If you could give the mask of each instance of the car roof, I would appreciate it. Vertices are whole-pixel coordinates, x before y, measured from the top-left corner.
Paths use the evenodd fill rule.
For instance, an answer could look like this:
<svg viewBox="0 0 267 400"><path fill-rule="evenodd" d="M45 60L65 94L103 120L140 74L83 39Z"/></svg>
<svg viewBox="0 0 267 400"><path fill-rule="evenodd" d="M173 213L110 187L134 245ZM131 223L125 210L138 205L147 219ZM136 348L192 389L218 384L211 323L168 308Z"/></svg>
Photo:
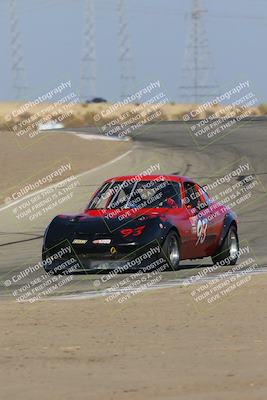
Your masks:
<svg viewBox="0 0 267 400"><path fill-rule="evenodd" d="M194 180L186 176L177 175L173 174L168 175L168 174L147 175L146 175L138 174L137 175L133 175L117 176L106 180L106 182L110 182L115 181L119 182L129 180L134 180L137 178L141 181L154 180L158 179L162 177L164 179L176 182L189 182L196 183Z"/></svg>

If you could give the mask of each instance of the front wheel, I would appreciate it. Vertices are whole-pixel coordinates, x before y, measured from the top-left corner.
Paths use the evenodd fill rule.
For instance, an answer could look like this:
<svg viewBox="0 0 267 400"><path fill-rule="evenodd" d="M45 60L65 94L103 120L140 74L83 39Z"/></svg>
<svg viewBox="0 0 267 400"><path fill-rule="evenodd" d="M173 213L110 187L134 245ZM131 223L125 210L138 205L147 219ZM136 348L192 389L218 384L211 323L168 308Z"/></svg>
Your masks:
<svg viewBox="0 0 267 400"><path fill-rule="evenodd" d="M214 264L219 263L223 263L223 265L234 265L237 263L239 255L239 241L237 231L235 227L231 226L229 229L227 234L222 244L215 254L212 256L212 260Z"/></svg>
<svg viewBox="0 0 267 400"><path fill-rule="evenodd" d="M168 262L173 269L178 269L180 260L180 245L179 238L176 232L172 231L167 235L163 245L163 250L164 254L167 259Z"/></svg>

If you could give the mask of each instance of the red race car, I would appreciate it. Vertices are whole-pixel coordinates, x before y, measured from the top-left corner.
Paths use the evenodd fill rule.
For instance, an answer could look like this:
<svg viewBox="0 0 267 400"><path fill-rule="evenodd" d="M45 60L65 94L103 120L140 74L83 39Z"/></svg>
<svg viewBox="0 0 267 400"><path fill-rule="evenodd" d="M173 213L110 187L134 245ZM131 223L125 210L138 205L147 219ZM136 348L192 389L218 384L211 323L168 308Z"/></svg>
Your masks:
<svg viewBox="0 0 267 400"><path fill-rule="evenodd" d="M43 257L46 271L55 269L56 263L45 263L45 260L51 256L51 249L66 241L71 244L72 248L82 264L82 268L89 269L92 261L109 262L132 257L139 250L151 243L156 241L173 269L177 269L181 260L211 257L214 263L221 262L228 265L233 265L237 262L239 254L239 243L237 229L237 215L225 205L214 201L201 186L191 179L183 176L169 175L137 175L135 176L122 176L109 179L96 191L83 213L71 215L60 215L54 218L47 228L44 236Z"/></svg>

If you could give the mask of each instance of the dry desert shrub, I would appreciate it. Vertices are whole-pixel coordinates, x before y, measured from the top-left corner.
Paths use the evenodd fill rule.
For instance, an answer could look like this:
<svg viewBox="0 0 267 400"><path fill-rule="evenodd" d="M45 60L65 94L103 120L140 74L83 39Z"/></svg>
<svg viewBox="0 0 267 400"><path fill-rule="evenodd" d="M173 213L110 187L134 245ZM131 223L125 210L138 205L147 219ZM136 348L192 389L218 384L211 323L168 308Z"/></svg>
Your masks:
<svg viewBox="0 0 267 400"><path fill-rule="evenodd" d="M145 122L146 118L152 118L150 122L183 120L184 115L194 110L200 106L196 104L177 104L173 103L161 105L154 104L154 111L143 104L129 104L125 106L119 107L116 111L111 113L105 112L109 107L113 107L111 103L97 104L79 104L71 105L69 112L64 115L61 107L55 106L54 113L51 117L47 116L48 120L61 120L65 127L70 128L81 127L89 125L95 125L95 116L104 111L98 123L106 123L114 121L118 124L131 118L136 121L141 121ZM7 123L5 119L6 115L24 103L0 103L0 129L5 130L19 123L25 123L30 120L36 123L41 120L37 116L38 111L49 105L47 104L39 105L29 111L22 114L12 119ZM222 117L228 115L225 106L217 104L208 109L202 111L200 114L196 115L195 119L206 118L217 112ZM262 104L257 107L250 108L250 115L267 115L267 104ZM235 108L234 111L236 115L242 114L242 108ZM155 114L157 108L161 113ZM128 117L124 116L129 113ZM154 112L155 116L153 119ZM140 117L141 112L142 116Z"/></svg>
<svg viewBox="0 0 267 400"><path fill-rule="evenodd" d="M258 106L258 110L260 114L261 115L266 115L267 113L267 104L261 104Z"/></svg>

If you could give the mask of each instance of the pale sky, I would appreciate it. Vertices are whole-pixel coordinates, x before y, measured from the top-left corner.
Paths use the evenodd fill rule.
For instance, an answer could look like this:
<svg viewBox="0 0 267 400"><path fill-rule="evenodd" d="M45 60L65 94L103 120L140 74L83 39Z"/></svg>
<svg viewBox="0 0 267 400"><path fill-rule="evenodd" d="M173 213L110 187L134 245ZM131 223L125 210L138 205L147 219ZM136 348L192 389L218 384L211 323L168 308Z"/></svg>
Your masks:
<svg viewBox="0 0 267 400"><path fill-rule="evenodd" d="M28 86L27 98L32 99L48 91L62 81L71 80L74 91L79 95L81 82L81 56L83 48L83 28L84 0L18 0L18 11L23 60ZM205 17L205 25L209 40L210 48L218 82L222 88L230 86L240 80L249 80L260 102L267 102L267 90L266 67L267 0L203 0L208 12ZM191 0L126 0L128 9L129 31L131 42L131 49L134 61L133 69L136 77L137 87L141 87L151 80L161 80L170 101L179 101L179 86L183 83L181 70L190 20L188 14L191 8ZM97 86L96 94L112 101L118 100L120 95L120 87L119 83L120 65L118 58L118 24L116 10L116 0L95 0L96 20ZM9 0L0 0L0 49L2 55L0 59L0 100L15 100L15 92L13 85L10 39L10 15L8 6Z"/></svg>

